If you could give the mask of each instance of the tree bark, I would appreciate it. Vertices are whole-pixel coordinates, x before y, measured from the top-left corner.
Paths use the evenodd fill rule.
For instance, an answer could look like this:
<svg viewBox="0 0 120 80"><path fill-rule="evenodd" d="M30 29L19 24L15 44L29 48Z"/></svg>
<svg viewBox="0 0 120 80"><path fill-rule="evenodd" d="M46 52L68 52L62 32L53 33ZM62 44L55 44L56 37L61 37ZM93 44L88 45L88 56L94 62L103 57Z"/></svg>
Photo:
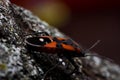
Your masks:
<svg viewBox="0 0 120 80"><path fill-rule="evenodd" d="M59 58L59 56L55 54L51 54L42 52L28 52L30 51L26 49L25 44L26 46L25 40L27 36L26 35L32 34L37 33L35 32L45 31L51 35L51 36L68 37L62 33L57 29L51 26L45 22L41 20L37 17L33 15L30 11L9 2L11 1L8 0L1 0L0 3L0 80L42 80L40 79L49 80L120 80L120 69L119 65L115 64L115 63L110 61L109 59L103 58L98 55L99 56L90 56L81 58L81 57L74 58L75 63L78 65L79 69L80 70L72 74L69 74L74 70L74 66L72 65L70 61L63 57L61 58ZM88 54L98 54L96 53L88 52L90 53ZM58 61L61 60L62 60L62 62Z"/></svg>

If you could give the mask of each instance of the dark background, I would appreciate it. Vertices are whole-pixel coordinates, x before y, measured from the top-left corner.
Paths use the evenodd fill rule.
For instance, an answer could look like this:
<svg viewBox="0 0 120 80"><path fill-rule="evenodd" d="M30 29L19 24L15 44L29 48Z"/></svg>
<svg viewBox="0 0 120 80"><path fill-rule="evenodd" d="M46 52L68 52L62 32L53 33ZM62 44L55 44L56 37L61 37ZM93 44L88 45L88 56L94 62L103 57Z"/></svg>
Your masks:
<svg viewBox="0 0 120 80"><path fill-rule="evenodd" d="M82 45L86 49L92 46L97 40L101 40L101 42L95 47L90 51L93 51L98 53L101 55L108 57L112 59L116 62L120 64L120 41L120 4L119 0L27 0L21 1L15 0L11 0L11 2L21 6L30 10L35 14L39 16L39 17L47 22L52 25L57 27L63 32ZM51 5L55 5L56 6L51 6ZM47 8L45 7L47 6ZM47 2L47 5L46 4Z"/></svg>

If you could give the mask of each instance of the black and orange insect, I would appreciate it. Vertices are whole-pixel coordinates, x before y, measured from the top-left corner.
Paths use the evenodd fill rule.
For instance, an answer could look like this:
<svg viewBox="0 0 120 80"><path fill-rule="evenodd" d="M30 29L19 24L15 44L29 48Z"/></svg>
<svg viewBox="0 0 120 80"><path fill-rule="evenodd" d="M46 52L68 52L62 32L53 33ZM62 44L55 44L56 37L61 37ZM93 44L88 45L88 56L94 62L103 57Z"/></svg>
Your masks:
<svg viewBox="0 0 120 80"><path fill-rule="evenodd" d="M77 71L78 66L77 66L72 58L75 57L85 57L85 55L84 51L82 51L81 47L76 42L69 38L54 37L49 35L47 32L41 32L38 34L42 34L44 35L40 35L33 37L26 38L26 46L28 50L40 52L45 52L53 54L56 54L56 52L58 56L62 56L61 55L67 58L74 66Z"/></svg>
<svg viewBox="0 0 120 80"><path fill-rule="evenodd" d="M29 50L36 51L41 52L39 51L44 52L54 53L52 54L57 53L59 54L57 55L61 54L65 54L71 57L84 57L85 55L80 46L76 42L69 38L65 38L55 37L50 36L48 33L44 32L40 32L39 34L46 34L44 35L32 37L27 38L26 40L27 48L29 48Z"/></svg>
<svg viewBox="0 0 120 80"><path fill-rule="evenodd" d="M86 56L85 51L83 51L79 45L80 44L78 44L70 38L66 38L56 37L51 36L46 32L41 32L38 34L42 34L37 36L26 38L26 47L29 51L44 52L54 54L58 53L56 54L61 57L61 55L65 57L74 65L75 69L75 71L78 70L78 67L72 58L75 57L84 57ZM94 44L91 48L94 46L95 46Z"/></svg>

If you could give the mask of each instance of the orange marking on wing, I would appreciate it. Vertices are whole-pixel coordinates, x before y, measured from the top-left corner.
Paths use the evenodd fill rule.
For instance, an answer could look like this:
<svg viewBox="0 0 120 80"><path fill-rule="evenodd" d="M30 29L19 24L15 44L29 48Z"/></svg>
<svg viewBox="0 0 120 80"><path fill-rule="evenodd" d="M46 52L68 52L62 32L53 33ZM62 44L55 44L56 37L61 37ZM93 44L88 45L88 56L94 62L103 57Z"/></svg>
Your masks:
<svg viewBox="0 0 120 80"><path fill-rule="evenodd" d="M74 51L75 50L74 47L73 47L70 45L62 44L62 46L64 49Z"/></svg>
<svg viewBox="0 0 120 80"><path fill-rule="evenodd" d="M61 40L65 40L66 39L62 38L57 37L57 39L61 41Z"/></svg>
<svg viewBox="0 0 120 80"><path fill-rule="evenodd" d="M56 42L52 42L43 46L45 47L52 48L56 48L56 44L58 44Z"/></svg>

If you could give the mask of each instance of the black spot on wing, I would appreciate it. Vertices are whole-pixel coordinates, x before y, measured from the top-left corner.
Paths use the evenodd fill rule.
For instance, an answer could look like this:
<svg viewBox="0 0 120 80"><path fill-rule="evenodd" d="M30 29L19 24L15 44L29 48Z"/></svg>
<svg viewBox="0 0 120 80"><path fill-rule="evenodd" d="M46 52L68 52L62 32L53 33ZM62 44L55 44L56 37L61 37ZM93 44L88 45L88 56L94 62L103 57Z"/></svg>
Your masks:
<svg viewBox="0 0 120 80"><path fill-rule="evenodd" d="M56 47L61 48L63 48L61 44L62 43L58 43L57 42Z"/></svg>
<svg viewBox="0 0 120 80"><path fill-rule="evenodd" d="M59 48L63 48L62 45L62 41L59 40L55 37L52 39L57 42L56 47Z"/></svg>
<svg viewBox="0 0 120 80"><path fill-rule="evenodd" d="M74 42L72 39L66 39L68 40L64 40L63 43L69 45L73 46L75 48L80 48L80 46L75 43Z"/></svg>

